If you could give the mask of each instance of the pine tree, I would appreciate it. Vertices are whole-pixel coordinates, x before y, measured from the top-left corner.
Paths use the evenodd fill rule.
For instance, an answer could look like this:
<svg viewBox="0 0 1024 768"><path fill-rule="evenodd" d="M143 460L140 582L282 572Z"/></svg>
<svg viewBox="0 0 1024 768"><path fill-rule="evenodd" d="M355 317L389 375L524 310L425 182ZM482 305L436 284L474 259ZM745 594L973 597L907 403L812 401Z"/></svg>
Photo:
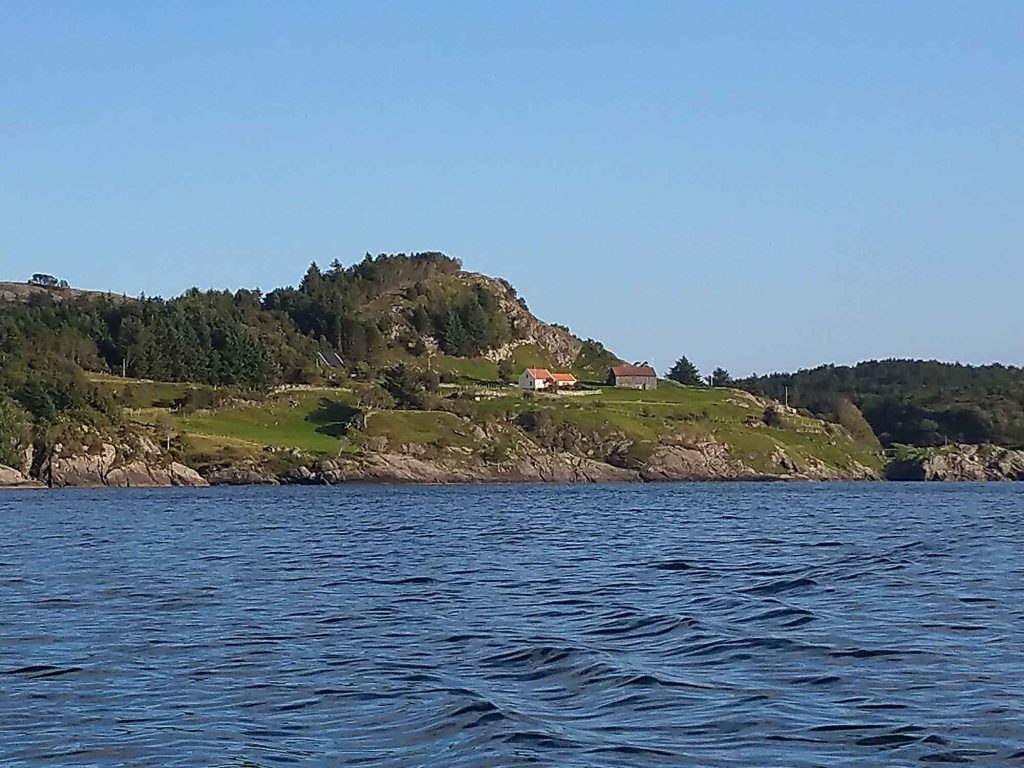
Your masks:
<svg viewBox="0 0 1024 768"><path fill-rule="evenodd" d="M703 383L701 379L699 369L684 356L678 359L668 374L667 378L681 384L691 386L701 386Z"/></svg>

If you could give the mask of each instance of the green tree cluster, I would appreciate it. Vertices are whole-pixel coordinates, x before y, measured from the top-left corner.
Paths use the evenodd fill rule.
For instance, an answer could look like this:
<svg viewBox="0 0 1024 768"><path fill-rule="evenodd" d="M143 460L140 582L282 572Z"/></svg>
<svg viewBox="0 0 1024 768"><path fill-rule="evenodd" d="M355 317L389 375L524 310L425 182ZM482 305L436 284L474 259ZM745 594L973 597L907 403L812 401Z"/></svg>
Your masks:
<svg viewBox="0 0 1024 768"><path fill-rule="evenodd" d="M404 363L399 363L386 368L383 372L381 379L381 387L391 397L394 404L399 408L416 409L427 409L430 404L429 396L438 391L440 382L437 374L432 371L425 371Z"/></svg>
<svg viewBox="0 0 1024 768"><path fill-rule="evenodd" d="M864 433L849 405L855 407L884 446L903 444L921 447L940 445L948 441L973 444L990 443L1017 448L1024 447L1024 369L1001 365L971 366L933 361L885 360L865 362L854 366L822 366L814 369L744 379L736 384L754 393L781 400L788 395L791 406L807 409L816 416L846 424L858 433Z"/></svg>
<svg viewBox="0 0 1024 768"><path fill-rule="evenodd" d="M704 383L697 368L687 357L683 356L678 359L667 374L667 378L680 384L691 386L702 386Z"/></svg>

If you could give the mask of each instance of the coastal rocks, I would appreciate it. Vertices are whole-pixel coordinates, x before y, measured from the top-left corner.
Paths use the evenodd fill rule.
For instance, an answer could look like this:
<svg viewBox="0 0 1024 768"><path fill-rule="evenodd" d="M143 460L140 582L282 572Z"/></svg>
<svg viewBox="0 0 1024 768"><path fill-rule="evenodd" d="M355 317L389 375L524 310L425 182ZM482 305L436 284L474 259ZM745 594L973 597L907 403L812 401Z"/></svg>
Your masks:
<svg viewBox="0 0 1024 768"><path fill-rule="evenodd" d="M923 452L919 455L894 461L886 467L886 477L891 480L914 481L1024 481L1024 451L1013 450L991 445L955 445Z"/></svg>
<svg viewBox="0 0 1024 768"><path fill-rule="evenodd" d="M151 465L141 461L134 461L122 466L111 469L106 475L105 484L111 487L205 487L210 484L194 470L174 461L167 467Z"/></svg>
<svg viewBox="0 0 1024 768"><path fill-rule="evenodd" d="M116 448L110 444L103 444L98 452L71 452L64 445L59 443L53 446L49 455L44 459L40 477L52 487L101 487L106 485L105 479L108 473L113 467L117 454Z"/></svg>
<svg viewBox="0 0 1024 768"><path fill-rule="evenodd" d="M272 485L280 485L279 480L272 474L254 468L244 467L230 467L208 471L205 476L206 481L213 486Z"/></svg>
<svg viewBox="0 0 1024 768"><path fill-rule="evenodd" d="M314 471L308 467L302 466L289 470L284 477L285 482L292 484L311 485L324 483L322 474Z"/></svg>
<svg viewBox="0 0 1024 768"><path fill-rule="evenodd" d="M855 461L844 467L831 466L813 457L798 460L778 446L766 457L771 467L768 471L759 471L747 466L741 460L731 456L727 447L711 440L693 445L659 445L640 471L640 477L648 482L671 481L763 480L826 481L863 480L878 480L878 475L873 470Z"/></svg>
<svg viewBox="0 0 1024 768"><path fill-rule="evenodd" d="M168 462L150 441L141 441L134 445L103 442L91 450L83 448L73 450L63 444L55 444L44 458L39 473L40 479L52 487L167 487L172 486L203 487L209 484L197 472L177 462Z"/></svg>
<svg viewBox="0 0 1024 768"><path fill-rule="evenodd" d="M470 463L453 458L425 458L407 453L372 453L357 457L322 463L315 467L290 470L280 479L286 483L309 484L338 484L356 482L443 484L458 483L546 482L555 483L601 483L635 481L640 478L636 472L619 468L597 461L567 453L547 453L522 457L502 463Z"/></svg>
<svg viewBox="0 0 1024 768"><path fill-rule="evenodd" d="M44 488L43 484L28 477L21 472L5 465L0 465L0 489L19 489Z"/></svg>
<svg viewBox="0 0 1024 768"><path fill-rule="evenodd" d="M708 442L690 446L660 445L655 449L646 463L640 471L640 477L646 481L684 481L699 480L756 479L758 474L737 462L731 461L725 448L718 443Z"/></svg>
<svg viewBox="0 0 1024 768"><path fill-rule="evenodd" d="M491 481L510 482L598 483L610 483L635 481L640 479L639 474L635 471L569 453L533 455L522 458L508 466L498 465L490 474Z"/></svg>
<svg viewBox="0 0 1024 768"><path fill-rule="evenodd" d="M358 460L349 460L337 463L339 468L322 473L323 481L330 484L350 482L444 483L475 482L474 474L468 470L446 463L435 461L428 461L407 454L381 453L368 455Z"/></svg>
<svg viewBox="0 0 1024 768"><path fill-rule="evenodd" d="M852 459L847 467L839 468L828 465L818 459L812 457L805 460L800 467L798 476L794 479L803 479L817 481L876 481L881 479L878 472Z"/></svg>

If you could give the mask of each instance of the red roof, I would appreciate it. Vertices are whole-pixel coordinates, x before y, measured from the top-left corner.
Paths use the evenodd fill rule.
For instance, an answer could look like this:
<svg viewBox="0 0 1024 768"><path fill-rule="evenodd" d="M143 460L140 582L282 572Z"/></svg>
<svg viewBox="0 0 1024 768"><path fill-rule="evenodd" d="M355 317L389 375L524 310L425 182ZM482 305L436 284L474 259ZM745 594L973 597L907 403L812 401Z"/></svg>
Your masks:
<svg viewBox="0 0 1024 768"><path fill-rule="evenodd" d="M568 383L577 381L576 379L572 374L568 373L552 373L550 375L552 380L559 382L563 382Z"/></svg>
<svg viewBox="0 0 1024 768"><path fill-rule="evenodd" d="M656 378L657 374L652 367L645 365L641 366L631 365L612 366L612 373L617 377L649 377Z"/></svg>
<svg viewBox="0 0 1024 768"><path fill-rule="evenodd" d="M533 378L545 380L551 378L551 374L547 369L531 368L527 368L526 370Z"/></svg>

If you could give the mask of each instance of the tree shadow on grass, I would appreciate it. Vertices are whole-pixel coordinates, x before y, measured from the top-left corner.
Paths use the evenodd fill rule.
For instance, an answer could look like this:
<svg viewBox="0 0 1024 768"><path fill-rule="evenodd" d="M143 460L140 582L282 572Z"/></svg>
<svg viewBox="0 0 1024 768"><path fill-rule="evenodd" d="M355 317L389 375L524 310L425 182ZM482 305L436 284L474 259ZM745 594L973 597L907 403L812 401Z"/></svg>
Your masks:
<svg viewBox="0 0 1024 768"><path fill-rule="evenodd" d="M346 434L360 413L358 409L350 405L326 398L321 398L316 409L305 419L311 423L317 425L316 432L338 438Z"/></svg>

